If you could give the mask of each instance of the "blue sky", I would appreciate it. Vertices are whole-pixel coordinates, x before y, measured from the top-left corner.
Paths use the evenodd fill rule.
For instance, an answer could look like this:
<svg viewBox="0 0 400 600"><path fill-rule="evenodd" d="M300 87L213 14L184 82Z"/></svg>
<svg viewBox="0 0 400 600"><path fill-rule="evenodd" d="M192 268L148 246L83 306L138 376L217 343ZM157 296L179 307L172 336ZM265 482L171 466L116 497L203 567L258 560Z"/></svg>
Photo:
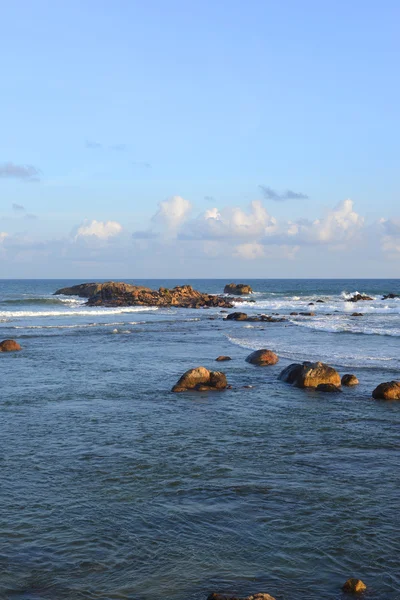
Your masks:
<svg viewBox="0 0 400 600"><path fill-rule="evenodd" d="M400 220L398 170L400 129L399 36L400 4L396 1L251 1L189 2L84 1L86 2L17 1L2 5L2 57L0 163L0 277L235 277L400 276Z"/></svg>

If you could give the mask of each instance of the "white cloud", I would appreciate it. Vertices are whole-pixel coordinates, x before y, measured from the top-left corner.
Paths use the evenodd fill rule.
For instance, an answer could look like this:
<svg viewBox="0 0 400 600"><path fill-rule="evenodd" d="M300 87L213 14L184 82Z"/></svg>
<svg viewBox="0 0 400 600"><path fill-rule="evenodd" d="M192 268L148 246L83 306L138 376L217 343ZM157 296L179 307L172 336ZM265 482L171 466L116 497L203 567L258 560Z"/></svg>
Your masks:
<svg viewBox="0 0 400 600"><path fill-rule="evenodd" d="M9 235L9 234L5 232L0 232L0 245Z"/></svg>
<svg viewBox="0 0 400 600"><path fill-rule="evenodd" d="M264 257L265 253L265 246L258 243L244 243L246 244L241 244L235 247L234 256L237 256L239 258L243 258L249 260L251 260Z"/></svg>
<svg viewBox="0 0 400 600"><path fill-rule="evenodd" d="M186 220L192 208L192 206L190 202L180 196L173 196L163 201L159 202L158 206L158 210L152 219L153 223L165 228L166 228L167 232L174 234L178 229Z"/></svg>
<svg viewBox="0 0 400 600"><path fill-rule="evenodd" d="M78 227L73 239L77 240L84 238L88 238L92 237L101 240L106 240L120 234L123 229L121 224L115 221L109 221L105 222L101 221L94 220L87 222Z"/></svg>
<svg viewBox="0 0 400 600"><path fill-rule="evenodd" d="M400 253L400 218L392 218L390 219L381 219L379 222L380 231L381 235L381 244L383 252L395 256Z"/></svg>

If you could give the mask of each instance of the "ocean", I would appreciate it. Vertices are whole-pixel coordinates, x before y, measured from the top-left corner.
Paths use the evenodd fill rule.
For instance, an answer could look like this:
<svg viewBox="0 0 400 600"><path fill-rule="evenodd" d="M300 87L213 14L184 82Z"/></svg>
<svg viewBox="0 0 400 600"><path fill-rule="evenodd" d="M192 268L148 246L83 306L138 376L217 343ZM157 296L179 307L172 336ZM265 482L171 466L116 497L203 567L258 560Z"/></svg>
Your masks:
<svg viewBox="0 0 400 600"><path fill-rule="evenodd" d="M0 354L1 393L0 398L0 600L204 600L211 591L242 595L263 591L280 600L342 600L341 585L350 577L359 577L369 586L363 597L369 600L400 600L400 402L372 401L371 392L381 382L400 379L400 298L383 300L382 294L400 293L400 280L258 280L245 280L255 292L235 309L252 314L278 314L288 317L283 323L225 321L221 309L87 308L81 298L52 296L56 289L81 282L76 280L0 280L0 339L15 338L23 348L21 352ZM355 373L361 384L335 395L297 389L278 380L279 373L288 363L320 359L344 373ZM221 392L171 394L170 389L184 371L200 365L225 372L232 388ZM222 293L227 280L124 280L156 288L188 283L203 292ZM256 348L272 348L280 358L278 365L257 368L245 362L246 355ZM347 300L356 292L369 294L374 300L352 304ZM215 363L218 355L230 355L231 362ZM289 314L313 310L315 317Z"/></svg>

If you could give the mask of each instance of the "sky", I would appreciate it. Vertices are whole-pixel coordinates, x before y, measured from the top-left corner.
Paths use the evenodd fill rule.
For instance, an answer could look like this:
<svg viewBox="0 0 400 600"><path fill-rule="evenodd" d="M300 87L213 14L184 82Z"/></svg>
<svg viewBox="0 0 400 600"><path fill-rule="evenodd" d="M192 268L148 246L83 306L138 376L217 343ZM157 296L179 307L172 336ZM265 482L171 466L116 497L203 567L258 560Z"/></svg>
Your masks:
<svg viewBox="0 0 400 600"><path fill-rule="evenodd" d="M248 0L193 1L71 0L67 2L16 0L2 3L0 106L0 278L225 278L400 277L400 191L399 187L400 131L400 39L398 34L400 3L396 0L327 0Z"/></svg>

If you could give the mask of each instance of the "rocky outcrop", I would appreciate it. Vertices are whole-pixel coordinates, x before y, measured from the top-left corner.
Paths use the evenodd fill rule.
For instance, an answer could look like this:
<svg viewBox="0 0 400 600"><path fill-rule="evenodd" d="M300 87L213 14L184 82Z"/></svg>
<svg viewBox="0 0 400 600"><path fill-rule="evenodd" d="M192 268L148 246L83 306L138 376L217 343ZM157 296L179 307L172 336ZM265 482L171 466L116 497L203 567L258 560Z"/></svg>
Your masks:
<svg viewBox="0 0 400 600"><path fill-rule="evenodd" d="M339 373L333 368L326 364L321 362L304 362L301 364L292 364L285 368L279 375L279 379L300 388L313 387L315 388L321 384L332 384L338 387L341 385L341 381Z"/></svg>
<svg viewBox="0 0 400 600"><path fill-rule="evenodd" d="M218 357L217 356L216 361L220 362L233 360L230 358L232 357L222 355Z"/></svg>
<svg viewBox="0 0 400 600"><path fill-rule="evenodd" d="M371 301L374 299L364 294L357 293L349 299L345 300L348 302L353 302L353 303L361 301Z"/></svg>
<svg viewBox="0 0 400 600"><path fill-rule="evenodd" d="M383 300L390 299L400 298L400 295L398 294L390 293L388 294L383 296L382 298Z"/></svg>
<svg viewBox="0 0 400 600"><path fill-rule="evenodd" d="M266 366L273 365L277 363L279 359L277 355L273 351L266 349L261 349L255 351L248 356L245 361L251 364L259 366Z"/></svg>
<svg viewBox="0 0 400 600"><path fill-rule="evenodd" d="M220 296L206 294L195 290L189 285L177 286L172 289L162 288L155 290L141 286L136 286L120 282L108 282L104 283L87 283L57 290L54 294L73 295L88 298L87 306L152 306L167 307L171 306L187 308L214 307L233 308L232 299Z"/></svg>
<svg viewBox="0 0 400 600"><path fill-rule="evenodd" d="M382 383L376 387L372 394L374 399L385 400L400 400L400 381L393 381L389 382Z"/></svg>
<svg viewBox="0 0 400 600"><path fill-rule="evenodd" d="M226 320L244 321L248 319L248 315L245 313L239 312L235 312L227 315Z"/></svg>
<svg viewBox="0 0 400 600"><path fill-rule="evenodd" d="M341 380L341 384L344 386L348 387L355 386L359 384L359 381L357 377L353 374L346 374L342 376Z"/></svg>
<svg viewBox="0 0 400 600"><path fill-rule="evenodd" d="M276 600L272 596L266 593L257 593L253 595L248 596L239 598L239 597L216 593L213 593L208 596L207 600Z"/></svg>
<svg viewBox="0 0 400 600"><path fill-rule="evenodd" d="M250 285L244 284L239 284L231 283L224 286L224 293L228 294L237 295L248 295L252 293L253 291Z"/></svg>
<svg viewBox="0 0 400 600"><path fill-rule="evenodd" d="M321 383L323 384L319 384L316 388L317 391L327 393L340 393L341 389L337 386L329 383Z"/></svg>
<svg viewBox="0 0 400 600"><path fill-rule="evenodd" d="M353 317L362 317L363 315L363 313L355 312L350 315Z"/></svg>
<svg viewBox="0 0 400 600"><path fill-rule="evenodd" d="M347 593L359 593L364 591L368 588L367 587L362 580L355 578L349 578L342 587L342 590Z"/></svg>
<svg viewBox="0 0 400 600"><path fill-rule="evenodd" d="M19 351L22 349L19 343L14 340L8 339L1 342L0 343L0 352L10 352Z"/></svg>
<svg viewBox="0 0 400 600"><path fill-rule="evenodd" d="M225 389L227 386L227 382L225 374L217 371L210 371L204 367L201 366L187 371L182 376L176 384L172 387L172 392L182 392L190 390L201 391L213 391Z"/></svg>

